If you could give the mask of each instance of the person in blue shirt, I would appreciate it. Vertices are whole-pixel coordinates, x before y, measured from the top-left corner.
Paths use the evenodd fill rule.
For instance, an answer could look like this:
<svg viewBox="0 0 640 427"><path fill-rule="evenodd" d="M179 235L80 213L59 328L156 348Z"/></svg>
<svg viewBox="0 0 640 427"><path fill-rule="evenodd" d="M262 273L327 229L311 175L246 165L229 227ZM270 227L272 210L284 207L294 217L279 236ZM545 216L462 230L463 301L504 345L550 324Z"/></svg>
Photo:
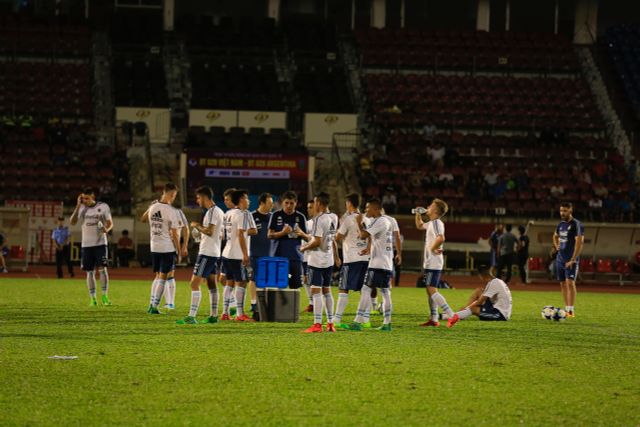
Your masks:
<svg viewBox="0 0 640 427"><path fill-rule="evenodd" d="M63 264L67 266L68 272L71 278L75 276L70 257L70 243L71 235L69 228L64 225L64 217L60 216L58 219L58 227L53 230L51 238L53 243L55 246L55 255L57 271L57 278L63 278Z"/></svg>
<svg viewBox="0 0 640 427"><path fill-rule="evenodd" d="M306 223L306 217L300 212L295 209L297 204L297 195L292 191L287 191L280 197L280 202L282 209L274 212L269 223L268 230L268 238L273 240L272 252L272 256L287 258L289 261L289 287L293 289L297 289L301 287L303 274L302 269L302 262L303 258L300 248L302 237L295 232L299 229L307 234Z"/></svg>
<svg viewBox="0 0 640 427"><path fill-rule="evenodd" d="M255 281L255 277L257 270L258 258L270 256L272 242L268 236L268 227L272 216L273 198L270 193L264 193L259 196L258 201L259 205L257 209L251 213L256 225L257 234L250 237L250 264L254 274L250 278L249 286L251 299L251 309L254 314L257 310L257 299Z"/></svg>
<svg viewBox="0 0 640 427"><path fill-rule="evenodd" d="M576 295L576 286L575 282L578 274L578 268L581 254L584 242L584 228L581 222L573 217L573 208L571 203L567 202L563 202L560 206L560 216L562 220L557 227L553 236L553 244L557 252L556 261L556 270L557 278L560 282L562 292L565 304L565 310L568 317L575 317L574 310Z"/></svg>

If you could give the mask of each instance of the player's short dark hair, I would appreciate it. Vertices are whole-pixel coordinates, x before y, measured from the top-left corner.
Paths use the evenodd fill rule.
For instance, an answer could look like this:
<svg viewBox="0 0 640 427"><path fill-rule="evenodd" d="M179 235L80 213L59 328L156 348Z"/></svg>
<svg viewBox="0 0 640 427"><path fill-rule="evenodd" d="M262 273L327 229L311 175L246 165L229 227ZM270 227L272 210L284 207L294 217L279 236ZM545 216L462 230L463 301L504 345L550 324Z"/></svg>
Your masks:
<svg viewBox="0 0 640 427"><path fill-rule="evenodd" d="M476 271L477 269L477 274L481 274L480 275L486 276L490 275L491 269L490 265L482 264L478 266L477 265Z"/></svg>
<svg viewBox="0 0 640 427"><path fill-rule="evenodd" d="M127 236L129 235L129 231L126 229L125 229L122 231L122 235Z"/></svg>
<svg viewBox="0 0 640 427"><path fill-rule="evenodd" d="M171 182L169 182L164 185L163 192L167 193L168 192L173 191L177 191L178 190L177 186L173 183Z"/></svg>
<svg viewBox="0 0 640 427"><path fill-rule="evenodd" d="M242 189L236 189L230 194L231 200L232 203L237 206L242 198L247 195L248 195L248 190Z"/></svg>
<svg viewBox="0 0 640 427"><path fill-rule="evenodd" d="M292 200L297 201L297 196L295 192L291 191L285 191L281 196L281 200Z"/></svg>
<svg viewBox="0 0 640 427"><path fill-rule="evenodd" d="M560 207L571 209L573 208L573 206L571 202L565 201L560 203Z"/></svg>
<svg viewBox="0 0 640 427"><path fill-rule="evenodd" d="M512 230L512 226L511 224L507 224L505 227L506 231L509 232Z"/></svg>
<svg viewBox="0 0 640 427"><path fill-rule="evenodd" d="M314 198L316 200L322 205L324 206L328 206L330 201L330 197L328 193L324 192L320 192L315 195Z"/></svg>
<svg viewBox="0 0 640 427"><path fill-rule="evenodd" d="M236 188L229 188L224 191L223 196L224 197L230 196L233 191L236 191Z"/></svg>
<svg viewBox="0 0 640 427"><path fill-rule="evenodd" d="M97 192L95 188L93 187L85 187L82 192L84 194L88 195L92 195L96 196L97 194Z"/></svg>
<svg viewBox="0 0 640 427"><path fill-rule="evenodd" d="M524 234L526 230L526 227L521 225L519 227L518 225L518 230L520 234Z"/></svg>
<svg viewBox="0 0 640 427"><path fill-rule="evenodd" d="M259 204L265 204L268 198L272 198L272 196L270 193L266 192L260 195L258 200Z"/></svg>
<svg viewBox="0 0 640 427"><path fill-rule="evenodd" d="M196 189L195 193L198 195L203 196L211 200L214 196L214 192L212 188L209 186L201 186Z"/></svg>
<svg viewBox="0 0 640 427"><path fill-rule="evenodd" d="M356 208L358 208L360 204L360 198L359 194L355 193L351 193L346 196L346 200L353 206Z"/></svg>
<svg viewBox="0 0 640 427"><path fill-rule="evenodd" d="M374 205L380 208L382 207L382 204L379 198L372 198L367 201L367 204L372 205Z"/></svg>

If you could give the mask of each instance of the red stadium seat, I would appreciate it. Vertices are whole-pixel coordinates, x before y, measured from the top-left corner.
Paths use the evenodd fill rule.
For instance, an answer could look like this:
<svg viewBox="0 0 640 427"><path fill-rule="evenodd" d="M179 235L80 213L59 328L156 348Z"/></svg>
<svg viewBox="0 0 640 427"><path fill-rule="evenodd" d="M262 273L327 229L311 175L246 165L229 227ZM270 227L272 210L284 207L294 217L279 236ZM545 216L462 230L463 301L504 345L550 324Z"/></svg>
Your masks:
<svg viewBox="0 0 640 427"><path fill-rule="evenodd" d="M613 272L612 262L611 259L598 259L597 264L597 272L602 273L609 273Z"/></svg>

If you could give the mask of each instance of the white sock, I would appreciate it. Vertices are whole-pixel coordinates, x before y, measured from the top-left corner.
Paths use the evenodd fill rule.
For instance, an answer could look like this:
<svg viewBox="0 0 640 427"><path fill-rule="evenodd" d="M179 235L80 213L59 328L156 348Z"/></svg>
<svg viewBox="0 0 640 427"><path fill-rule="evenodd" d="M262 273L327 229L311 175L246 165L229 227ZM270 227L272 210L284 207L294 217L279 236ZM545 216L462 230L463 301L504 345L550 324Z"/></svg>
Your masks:
<svg viewBox="0 0 640 427"><path fill-rule="evenodd" d="M105 268L101 269L99 275L100 273L101 290L103 295L108 295L109 283L109 278L106 266Z"/></svg>
<svg viewBox="0 0 640 427"><path fill-rule="evenodd" d="M437 306L431 297L427 294L429 304L430 312L430 318L433 322L437 322L438 320L438 311Z"/></svg>
<svg viewBox="0 0 640 427"><path fill-rule="evenodd" d="M383 324L390 324L391 322L392 305L391 294L391 290L386 288L381 288L380 291L382 295L383 303L382 302L384 321L383 319Z"/></svg>
<svg viewBox="0 0 640 427"><path fill-rule="evenodd" d="M431 297L436 305L442 308L443 312L447 314L448 316L452 317L454 314L452 310L448 304L447 303L445 298L438 292L436 292Z"/></svg>
<svg viewBox="0 0 640 427"><path fill-rule="evenodd" d="M305 284L304 287L306 291L308 297L309 305L313 305L313 299L311 291L311 287L309 284Z"/></svg>
<svg viewBox="0 0 640 427"><path fill-rule="evenodd" d="M371 306L370 310L376 310L378 306L378 301L377 296L371 298Z"/></svg>
<svg viewBox="0 0 640 427"><path fill-rule="evenodd" d="M464 320L472 316L472 311L468 308L466 308L457 313L460 319L460 320Z"/></svg>
<svg viewBox="0 0 640 427"><path fill-rule="evenodd" d="M198 314L197 313L199 306L201 298L201 291L193 291L192 289L191 296L191 303L190 307L189 316L194 317Z"/></svg>
<svg viewBox="0 0 640 427"><path fill-rule="evenodd" d="M152 306L154 302L154 297L156 292L157 282L158 284L158 279L154 279L151 285L150 296L149 305L151 305Z"/></svg>
<svg viewBox="0 0 640 427"><path fill-rule="evenodd" d="M171 278L167 279L166 283L165 298L165 302L168 304L173 305L175 304L175 300L176 284L175 278Z"/></svg>
<svg viewBox="0 0 640 427"><path fill-rule="evenodd" d="M95 275L94 271L87 271L86 274L87 276L86 281L89 293L91 298L95 298L96 296L96 288Z"/></svg>
<svg viewBox="0 0 640 427"><path fill-rule="evenodd" d="M231 307L235 307L237 308L238 303L236 298L235 297L235 292L233 292L234 288L235 287L231 287L232 289L232 291L230 295L230 305Z"/></svg>
<svg viewBox="0 0 640 427"><path fill-rule="evenodd" d="M253 305L257 304L257 300L253 298L251 300L251 305Z"/></svg>
<svg viewBox="0 0 640 427"><path fill-rule="evenodd" d="M223 314L229 314L229 310L231 298L231 294L233 290L232 286L224 285L223 292Z"/></svg>
<svg viewBox="0 0 640 427"><path fill-rule="evenodd" d="M334 321L333 310L334 300L331 291L330 291L325 294L324 293L325 310L327 319L327 323L333 323Z"/></svg>
<svg viewBox="0 0 640 427"><path fill-rule="evenodd" d="M371 301L371 293L372 289L366 285L363 285L361 292L361 297L358 305L357 312L355 319L355 322L362 323L366 323L365 319L368 319L368 313L370 309Z"/></svg>
<svg viewBox="0 0 640 427"><path fill-rule="evenodd" d="M312 294L312 301L314 317L314 324L322 324L323 299L323 295L321 293Z"/></svg>
<svg viewBox="0 0 640 427"><path fill-rule="evenodd" d="M338 296L338 300L336 308L335 317L335 319L334 319L336 323L341 323L342 321L342 316L347 305L349 296L348 293L339 293Z"/></svg>
<svg viewBox="0 0 640 427"><path fill-rule="evenodd" d="M162 279L158 279L154 295L154 300L152 305L157 308L161 301L164 292L165 284L166 281Z"/></svg>
<svg viewBox="0 0 640 427"><path fill-rule="evenodd" d="M565 311L574 311L574 306L566 306Z"/></svg>
<svg viewBox="0 0 640 427"><path fill-rule="evenodd" d="M215 317L219 316L218 315L218 296L217 287L212 287L214 288L209 288L210 304L210 316Z"/></svg>
<svg viewBox="0 0 640 427"><path fill-rule="evenodd" d="M243 316L244 314L244 306L246 290L244 287L240 286L236 286L235 289L235 296L237 307L237 311L236 316Z"/></svg>

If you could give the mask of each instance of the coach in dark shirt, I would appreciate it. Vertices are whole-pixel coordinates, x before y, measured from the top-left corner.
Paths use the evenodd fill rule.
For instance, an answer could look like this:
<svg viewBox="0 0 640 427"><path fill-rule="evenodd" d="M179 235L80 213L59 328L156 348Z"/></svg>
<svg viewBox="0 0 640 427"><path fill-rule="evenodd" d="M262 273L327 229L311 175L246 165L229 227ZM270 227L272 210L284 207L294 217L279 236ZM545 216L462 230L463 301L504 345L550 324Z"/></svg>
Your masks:
<svg viewBox="0 0 640 427"><path fill-rule="evenodd" d="M518 229L520 235L518 240L517 263L521 280L523 284L527 284L527 276L526 265L528 261L529 255L529 236L526 235L526 228L523 226L519 226Z"/></svg>
<svg viewBox="0 0 640 427"><path fill-rule="evenodd" d="M503 279L508 285L512 274L512 269L515 259L517 240L514 234L510 233L513 227L509 224L505 226L505 232L498 238L498 248L497 253L499 253L496 277L502 279L502 271L506 266L506 274Z"/></svg>
<svg viewBox="0 0 640 427"><path fill-rule="evenodd" d="M287 191L281 197L280 202L282 209L274 212L269 223L268 238L273 240L274 244L272 248L272 252L273 256L287 258L289 261L289 287L293 289L298 289L302 284L302 254L299 250L302 238L295 233L296 227L306 233L306 217L300 212L295 209L297 202L297 195L291 191Z"/></svg>

